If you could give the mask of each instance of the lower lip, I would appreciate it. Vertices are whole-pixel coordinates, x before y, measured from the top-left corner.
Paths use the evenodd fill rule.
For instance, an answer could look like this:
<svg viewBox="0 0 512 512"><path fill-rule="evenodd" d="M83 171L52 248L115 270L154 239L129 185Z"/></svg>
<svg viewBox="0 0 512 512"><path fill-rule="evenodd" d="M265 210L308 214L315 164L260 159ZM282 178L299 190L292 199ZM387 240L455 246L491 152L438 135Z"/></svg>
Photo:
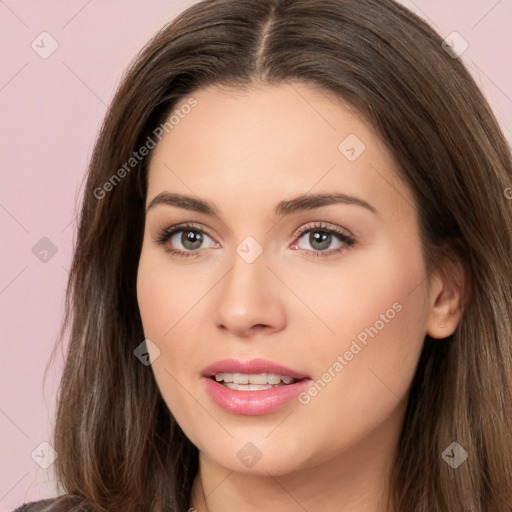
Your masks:
<svg viewBox="0 0 512 512"><path fill-rule="evenodd" d="M309 386L310 379L305 379L292 384L280 386L262 390L254 391L242 391L230 389L210 378L204 378L207 393L218 406L231 413L245 415L260 415L272 413L285 405L302 392Z"/></svg>

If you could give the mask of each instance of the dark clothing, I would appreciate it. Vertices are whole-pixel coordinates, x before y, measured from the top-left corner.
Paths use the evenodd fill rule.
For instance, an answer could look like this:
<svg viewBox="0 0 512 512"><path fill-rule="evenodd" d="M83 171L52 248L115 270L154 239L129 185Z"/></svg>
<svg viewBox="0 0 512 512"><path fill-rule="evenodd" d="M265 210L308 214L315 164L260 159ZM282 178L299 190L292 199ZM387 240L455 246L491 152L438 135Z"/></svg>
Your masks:
<svg viewBox="0 0 512 512"><path fill-rule="evenodd" d="M55 498L51 498L49 499L41 500L34 502L24 504L13 511L14 512L38 512L43 509L54 501L55 501Z"/></svg>

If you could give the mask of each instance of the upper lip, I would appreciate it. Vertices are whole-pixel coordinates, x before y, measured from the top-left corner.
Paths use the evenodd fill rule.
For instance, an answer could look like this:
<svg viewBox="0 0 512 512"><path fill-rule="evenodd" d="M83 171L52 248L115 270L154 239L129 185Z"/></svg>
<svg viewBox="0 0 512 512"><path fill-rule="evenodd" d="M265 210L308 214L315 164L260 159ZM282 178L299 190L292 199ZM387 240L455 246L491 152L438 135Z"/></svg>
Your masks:
<svg viewBox="0 0 512 512"><path fill-rule="evenodd" d="M257 358L245 361L233 359L225 359L217 361L209 365L202 370L201 375L205 377L211 377L219 373L234 373L251 374L272 373L284 376L288 376L298 380L308 378L308 375L302 373L282 365L266 359Z"/></svg>

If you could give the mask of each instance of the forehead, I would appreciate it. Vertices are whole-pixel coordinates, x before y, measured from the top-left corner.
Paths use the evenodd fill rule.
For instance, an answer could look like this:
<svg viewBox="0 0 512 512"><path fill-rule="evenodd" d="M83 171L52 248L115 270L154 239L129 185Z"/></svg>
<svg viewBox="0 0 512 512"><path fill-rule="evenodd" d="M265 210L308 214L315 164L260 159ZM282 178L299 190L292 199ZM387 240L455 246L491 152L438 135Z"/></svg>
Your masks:
<svg viewBox="0 0 512 512"><path fill-rule="evenodd" d="M165 190L197 195L203 198L214 197L216 202L237 204L245 208L256 202L260 205L263 198L276 203L282 198L312 192L340 192L366 197L378 202L391 202L400 209L403 200L411 202L412 198L397 177L392 154L372 128L356 110L341 100L323 91L302 85L288 84L255 87L246 90L217 87L199 90L181 100L173 110L171 127L155 148L149 169L148 202L158 193ZM186 104L195 106L185 109Z"/></svg>

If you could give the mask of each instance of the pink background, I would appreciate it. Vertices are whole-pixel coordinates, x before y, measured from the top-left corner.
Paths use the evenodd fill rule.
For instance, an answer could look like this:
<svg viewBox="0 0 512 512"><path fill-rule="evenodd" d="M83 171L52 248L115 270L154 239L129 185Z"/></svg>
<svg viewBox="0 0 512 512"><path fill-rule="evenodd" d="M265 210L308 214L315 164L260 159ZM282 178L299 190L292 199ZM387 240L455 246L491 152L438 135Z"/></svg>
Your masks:
<svg viewBox="0 0 512 512"><path fill-rule="evenodd" d="M51 467L43 470L30 456L42 441L50 441L58 382L62 369L62 356L49 369L46 385L43 389L43 374L58 333L63 313L64 293L71 260L76 202L97 132L122 73L135 54L158 29L193 2L181 0L162 0L111 2L96 0L37 1L33 0L0 0L0 25L2 61L0 81L2 184L0 191L0 216L2 243L2 263L0 269L0 304L2 332L0 419L1 436L0 511L10 511L23 502L56 495ZM403 0L405 4L424 18L444 37L456 30L469 42L469 49L461 56L486 95L509 141L512 124L512 43L511 38L512 0L452 0ZM49 238L58 251L44 262L33 254L32 248L43 237ZM34 39L41 51L50 49L51 40L38 37L46 31L58 42L58 49L45 60L30 47Z"/></svg>

